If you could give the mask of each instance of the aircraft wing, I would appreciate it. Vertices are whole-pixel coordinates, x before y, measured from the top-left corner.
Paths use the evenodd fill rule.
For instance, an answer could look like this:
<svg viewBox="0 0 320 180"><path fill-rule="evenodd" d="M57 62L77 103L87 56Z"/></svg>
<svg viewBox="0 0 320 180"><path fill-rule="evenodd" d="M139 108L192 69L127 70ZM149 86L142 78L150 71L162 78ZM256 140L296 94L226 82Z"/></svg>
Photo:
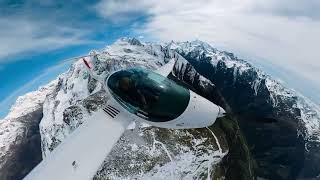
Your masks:
<svg viewBox="0 0 320 180"><path fill-rule="evenodd" d="M173 60L172 58L168 63L162 66L158 69L155 71L157 73L165 77L167 77L171 72L174 66L175 62L174 58Z"/></svg>
<svg viewBox="0 0 320 180"><path fill-rule="evenodd" d="M61 179L76 180L87 180L93 177L114 145L126 129L129 123L128 117L125 112L121 112L116 108L107 105L105 108L101 109L94 113L79 127L66 138L59 146L24 178L27 180L57 180Z"/></svg>

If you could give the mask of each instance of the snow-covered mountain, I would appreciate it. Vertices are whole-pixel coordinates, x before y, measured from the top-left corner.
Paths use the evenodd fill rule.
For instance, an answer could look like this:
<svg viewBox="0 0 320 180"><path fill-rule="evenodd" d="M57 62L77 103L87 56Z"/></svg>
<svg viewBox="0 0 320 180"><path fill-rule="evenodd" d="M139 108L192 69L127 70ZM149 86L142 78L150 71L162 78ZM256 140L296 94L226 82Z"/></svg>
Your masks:
<svg viewBox="0 0 320 180"><path fill-rule="evenodd" d="M268 93L268 96L264 96L268 104L271 104L275 111L281 111L277 113L283 113L289 111L293 114L297 114L302 123L305 128L303 134L306 139L312 139L320 141L320 107L299 93L291 89L285 87L279 82L260 70L256 68L247 62L234 56L232 53L216 50L218 49L213 48L208 44L198 40L188 42L171 42L167 44L166 48L176 51L188 61L181 61L179 67L183 62L185 66L189 63L200 73L212 81L219 89L223 90L231 86L238 91L237 84L243 84L250 88L250 92L249 93L258 98L260 94L264 95L265 89ZM233 98L234 94L232 97L228 96L224 96L229 99ZM284 106L289 106L284 112ZM300 111L299 113L294 112L295 110ZM291 101L290 105L287 101Z"/></svg>
<svg viewBox="0 0 320 180"><path fill-rule="evenodd" d="M245 61L237 58L231 53L220 51L201 41L181 42L171 42L163 44L149 43L143 43L133 38L123 38L99 52L98 58L94 65L95 72L102 79L111 72L126 67L142 66L153 70L158 68L172 59L177 60L170 78L181 84L190 88L199 94L224 107L231 116L217 121L212 127L192 130L169 130L151 127L144 124L132 124L117 143L93 179L162 179L166 177L174 179L252 179L256 177L271 179L315 178L320 174L320 170L317 164L320 160L319 154L320 120L320 108L296 92L283 86L274 79ZM41 145L43 159L73 131L85 121L88 116L107 101L107 95L100 83L94 80L86 71L81 61L76 61L67 72L59 76L57 80L39 90L21 97L17 102L8 116L0 122L1 157L0 172L7 172L5 165L13 159L16 152L10 152L17 142L31 140L23 135L29 127L28 123L18 123L34 120L32 124L40 125ZM27 173L35 165L31 162L19 176L9 175L3 175L1 179L13 179ZM36 135L37 131L33 130L31 135ZM23 161L18 158L17 162Z"/></svg>
<svg viewBox="0 0 320 180"><path fill-rule="evenodd" d="M117 179L128 179L133 177L145 179L164 177L171 176L174 180L183 177L187 179L192 179L203 176L210 176L214 174L214 170L217 165L227 153L227 148L220 147L220 141L215 135L211 129L206 129L201 131L193 130L186 130L176 131L154 128L141 124L130 128L121 138L118 143L107 158L95 178L100 179L106 178ZM85 121L87 117L107 100L106 96L108 96L99 83L93 80L87 72L81 60L74 63L68 72L59 77L57 89L47 96L43 108L44 115L40 124L42 151L44 158L75 129ZM95 72L99 75L101 79L111 72L123 68L137 66L142 66L154 70L179 55L173 51L169 51L156 44L142 44L138 41L134 39L122 39L104 49L97 57L97 61L94 61Z"/></svg>
<svg viewBox="0 0 320 180"><path fill-rule="evenodd" d="M171 42L166 45L168 49L175 50L187 60L185 61L180 60L179 67L175 69L176 73L183 74L190 71L183 68L192 66L198 72L211 81L215 86L223 100L221 102L223 107L227 108L232 115L239 123L239 125L247 140L248 146L252 148L251 153L257 164L256 171L258 176L270 179L286 179L307 178L316 178L320 173L320 169L317 163L320 162L319 154L320 136L320 108L305 97L291 89L285 87L279 82L247 62L234 56L231 52L220 51L201 41L193 41L191 42Z"/></svg>
<svg viewBox="0 0 320 180"><path fill-rule="evenodd" d="M16 102L11 108L10 112L4 119L0 120L0 179L21 179L27 173L37 164L41 161L41 156L39 156L41 144L40 143L39 124L42 118L42 106L47 94L53 91L56 85L56 80L47 85L38 89L37 91L31 92L19 97Z"/></svg>

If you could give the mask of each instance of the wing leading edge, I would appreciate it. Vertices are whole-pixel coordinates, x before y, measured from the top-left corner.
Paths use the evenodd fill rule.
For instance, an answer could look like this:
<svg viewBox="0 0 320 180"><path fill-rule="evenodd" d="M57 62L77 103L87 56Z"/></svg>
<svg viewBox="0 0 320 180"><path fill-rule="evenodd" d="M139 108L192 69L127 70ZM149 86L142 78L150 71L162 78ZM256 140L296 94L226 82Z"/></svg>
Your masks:
<svg viewBox="0 0 320 180"><path fill-rule="evenodd" d="M128 118L121 113L116 117L110 117L101 109L96 112L62 142L56 149L25 177L26 180L58 180L56 179L80 180L91 179L95 174L104 160L111 150L114 145L126 129L129 123Z"/></svg>

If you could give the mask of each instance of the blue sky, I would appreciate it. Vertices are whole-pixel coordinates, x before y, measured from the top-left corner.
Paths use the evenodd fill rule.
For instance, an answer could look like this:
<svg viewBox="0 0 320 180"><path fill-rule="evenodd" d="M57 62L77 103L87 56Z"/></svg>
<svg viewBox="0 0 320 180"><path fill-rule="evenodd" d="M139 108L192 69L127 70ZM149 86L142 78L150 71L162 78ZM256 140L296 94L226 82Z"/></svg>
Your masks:
<svg viewBox="0 0 320 180"><path fill-rule="evenodd" d="M30 1L26 2L22 1L0 1L0 23L2 23L0 30L1 43L0 48L0 80L3 84L0 88L0 118L6 115L11 104L15 101L18 96L35 89L53 79L59 74L66 71L70 62L61 64L64 59L72 57L86 54L93 49L100 49L113 42L117 39L124 36L136 36L129 28L143 22L146 17L141 13L134 13L134 17L129 20L114 21L110 18L105 18L98 15L94 9L95 1L71 2L73 1Z"/></svg>
<svg viewBox="0 0 320 180"><path fill-rule="evenodd" d="M0 89L0 119L7 113L10 105L15 101L16 97L36 88L52 79L65 70L71 62L60 64L64 59L79 55L87 54L91 49L100 49L123 36L143 36L144 40L167 41L172 40L181 41L199 39L207 42L216 47L231 51L243 58L247 58L261 68L283 80L287 86L292 87L320 104L320 80L320 68L318 48L318 42L320 42L320 1L316 0L303 1L297 0L200 0L196 1L188 0L134 0L59 1L49 0L12 1L0 0L0 76L1 85Z"/></svg>

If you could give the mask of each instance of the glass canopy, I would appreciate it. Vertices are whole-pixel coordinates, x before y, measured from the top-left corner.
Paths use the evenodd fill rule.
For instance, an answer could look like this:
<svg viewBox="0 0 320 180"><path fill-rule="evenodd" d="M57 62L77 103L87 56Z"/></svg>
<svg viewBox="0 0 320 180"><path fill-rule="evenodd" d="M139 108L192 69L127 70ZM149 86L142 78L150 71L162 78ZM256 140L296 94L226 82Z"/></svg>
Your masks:
<svg viewBox="0 0 320 180"><path fill-rule="evenodd" d="M188 105L190 97L190 94L188 90L178 85L174 82L165 77L146 69L140 68L131 68L113 73L108 79L107 85L115 99L124 107L132 113L150 121L161 122L169 121L176 118L183 113Z"/></svg>

